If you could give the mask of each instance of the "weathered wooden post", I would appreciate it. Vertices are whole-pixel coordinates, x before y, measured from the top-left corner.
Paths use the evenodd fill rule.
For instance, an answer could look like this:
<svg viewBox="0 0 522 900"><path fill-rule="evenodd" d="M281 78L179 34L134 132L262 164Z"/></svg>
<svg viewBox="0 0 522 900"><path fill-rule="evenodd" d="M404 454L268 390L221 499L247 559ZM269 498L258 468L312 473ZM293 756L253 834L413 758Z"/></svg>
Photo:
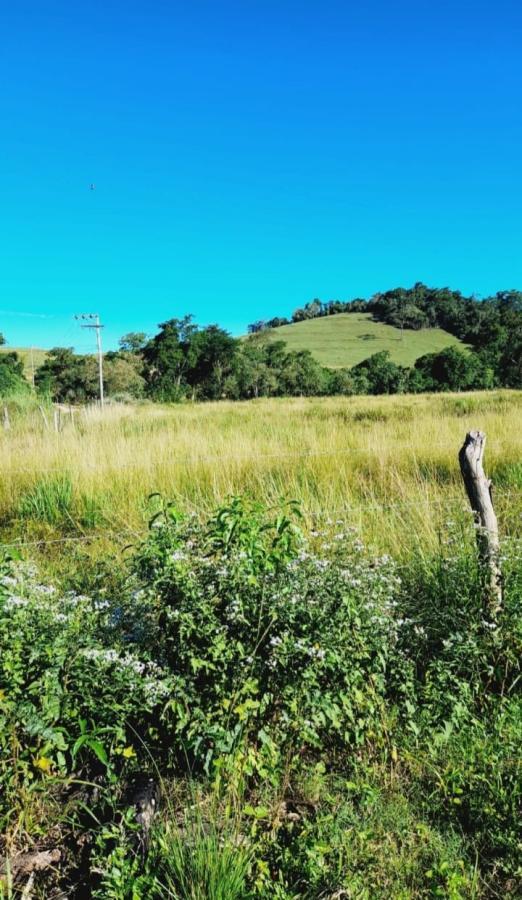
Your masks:
<svg viewBox="0 0 522 900"><path fill-rule="evenodd" d="M497 616L502 606L503 585L500 561L500 546L497 520L492 501L491 480L486 477L483 466L483 458L485 447L486 435L479 431L472 431L467 434L459 455L460 468L471 507L475 516L477 528L477 541L480 561L486 574L486 598L490 614L493 618Z"/></svg>
<svg viewBox="0 0 522 900"><path fill-rule="evenodd" d="M9 430L11 426L10 423L9 411L7 406L4 406L3 411L3 424L4 430Z"/></svg>

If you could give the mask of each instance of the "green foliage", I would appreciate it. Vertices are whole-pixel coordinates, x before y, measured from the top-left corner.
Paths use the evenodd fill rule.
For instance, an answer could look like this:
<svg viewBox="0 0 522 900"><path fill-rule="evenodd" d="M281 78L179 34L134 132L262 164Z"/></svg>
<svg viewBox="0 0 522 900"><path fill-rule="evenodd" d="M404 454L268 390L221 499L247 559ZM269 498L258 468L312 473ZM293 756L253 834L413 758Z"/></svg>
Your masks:
<svg viewBox="0 0 522 900"><path fill-rule="evenodd" d="M254 831L263 861L269 871L278 873L276 883L267 877L258 879L259 894L265 898L277 897L283 900L300 897L312 900L317 897L356 896L367 900L371 898L450 897L454 900L475 896L473 867L466 859L465 847L456 830L436 827L426 821L412 799L405 795L404 786L393 774L389 778L377 767L361 767L349 780L326 774L323 767L317 767L312 782L301 784L301 793L291 803L293 814L276 818L271 832L262 829L262 821L258 821Z"/></svg>
<svg viewBox="0 0 522 900"><path fill-rule="evenodd" d="M129 332L122 336L118 342L121 350L127 353L137 354L143 350L147 342L147 335L143 332Z"/></svg>
<svg viewBox="0 0 522 900"><path fill-rule="evenodd" d="M290 506L272 519L264 517L260 506L236 500L216 514L202 533L189 522L185 524L168 514L155 520L150 539L137 555L138 570L153 605L160 611L154 646L175 679L176 689L161 715L180 751L196 765L210 772L224 754L241 754L247 774L262 773L265 777L282 762L287 749L299 747L302 753L323 746L338 748L364 745L368 732L381 727L388 660L395 637L389 611L396 578L390 563L367 566L354 548L339 566L321 554L297 548L298 535ZM363 591L373 599L363 605L359 599ZM250 746L244 757L245 740Z"/></svg>
<svg viewBox="0 0 522 900"><path fill-rule="evenodd" d="M73 491L71 479L66 475L50 476L39 482L22 497L18 509L19 518L30 520L34 520L52 525L59 525L72 521L72 503Z"/></svg>
<svg viewBox="0 0 522 900"><path fill-rule="evenodd" d="M430 354L422 357L417 360L410 376L409 385L413 391L435 391L444 390L451 391L490 388L494 386L495 382L493 370L485 366L479 356L460 352L457 348L450 347L437 354Z"/></svg>
<svg viewBox="0 0 522 900"><path fill-rule="evenodd" d="M97 363L94 357L87 357L75 355L72 348L55 347L49 351L45 360L38 369L35 376L35 384L39 393L50 398L55 401L70 403L92 401L98 397L99 391Z"/></svg>
<svg viewBox="0 0 522 900"><path fill-rule="evenodd" d="M39 481L22 495L16 510L16 517L26 522L41 523L67 530L78 528L86 528L93 529L104 524L105 520L103 495L75 494L72 481L68 474L48 476Z"/></svg>
<svg viewBox="0 0 522 900"><path fill-rule="evenodd" d="M431 746L423 750L414 766L422 766L423 778L427 792L431 799L431 814L435 817L453 820L471 837L484 866L494 862L499 871L505 871L512 877L521 879L519 814L522 802L522 765L520 755L522 743L522 706L520 698L489 704L486 717L474 718L457 729L447 726L438 734Z"/></svg>
<svg viewBox="0 0 522 900"><path fill-rule="evenodd" d="M139 398L144 395L146 382L143 376L143 363L140 357L133 353L121 352L106 355L104 363L104 386L107 395L115 400L127 398Z"/></svg>
<svg viewBox="0 0 522 900"><path fill-rule="evenodd" d="M36 372L35 383L38 391L41 395L48 396L54 401L68 403L82 403L99 399L99 379L98 360L93 356L82 356L74 354L72 348L54 348L49 351L45 360ZM112 397L127 396L138 398L144 394L145 381L142 375L143 364L139 356L129 352L111 353L105 355L104 374L104 384L107 395Z"/></svg>
<svg viewBox="0 0 522 900"><path fill-rule="evenodd" d="M158 858L158 864L160 889L155 895L158 899L168 897L178 900L245 900L247 893L247 878L251 864L252 850L245 841L242 846L238 840L239 834L227 833L227 827L215 822L206 823L196 816L194 821L189 820L182 829L166 829L156 836L155 852Z"/></svg>
<svg viewBox="0 0 522 900"><path fill-rule="evenodd" d="M360 393L385 394L400 393L403 388L405 380L405 372L391 361L389 352L382 351L371 356L366 360L351 370Z"/></svg>
<svg viewBox="0 0 522 900"><path fill-rule="evenodd" d="M132 763L133 720L139 718L141 727L146 727L147 710L152 710L168 692L168 678L153 661L137 656L128 644L118 642L111 627L112 616L106 599L96 600L73 593L61 595L52 587L37 582L33 568L19 565L4 566L0 584L0 639L3 649L0 665L0 749L4 762L0 774L2 800L0 820L4 828L10 823L19 801L39 792L45 779L64 778L72 774L104 772L111 782L113 774Z"/></svg>
<svg viewBox="0 0 522 900"><path fill-rule="evenodd" d="M397 288L375 295L368 300L334 301L324 303L317 299L296 310L292 316L293 326L277 318L248 326L251 332L278 328L276 340L285 339L294 348L311 348L321 362L328 365L354 365L364 360L366 353L355 345L354 337L365 339L372 336L383 343L382 349L391 351L394 363L411 365L423 355L427 359L420 367L426 378L421 378L416 365L409 390L466 389L467 385L471 387L499 384L511 387L522 387L522 293L516 290L500 291L495 295L482 300L445 288L432 288L418 282L411 289ZM474 373L465 368L462 383L456 377L456 361L451 360L449 381L443 377L444 356L433 372L432 358L453 347L452 336L473 348ZM366 335L359 329L366 320ZM421 349L422 342L426 340L432 344ZM433 385L423 386L427 378Z"/></svg>
<svg viewBox="0 0 522 900"><path fill-rule="evenodd" d="M501 292L483 302L446 289L436 290L419 283L408 289L398 288L365 300L324 303L317 299L294 312L292 325L280 318L250 324L248 339L239 341L215 324L199 329L190 315L161 322L158 333L148 341L143 333L129 333L120 340L120 351L106 353L105 387L109 396L137 398L145 394L157 401L240 399L265 396L320 396L326 394L388 394L408 392L488 389L499 385L522 387L522 315L519 292ZM75 356L70 348L53 348L37 371L36 382L39 391L63 402L82 402L98 398L96 358ZM0 369L0 394L12 390L12 371ZM374 340L377 352L368 356L368 344ZM327 366L339 368L334 373Z"/></svg>
<svg viewBox="0 0 522 900"><path fill-rule="evenodd" d="M235 496L204 524L181 517L172 505L158 497L148 539L131 554L125 573L81 578L91 596L42 585L34 569L14 559L2 562L0 575L0 823L12 836L24 831L34 838L60 828L71 842L87 831L87 865L93 896L115 900L162 897L314 898L334 896L479 898L494 889L514 898L520 883L519 809L522 796L519 750L522 739L522 573L517 545L505 548L505 606L497 621L489 620L469 535L448 531L438 556L399 567L388 557L374 557L341 521L305 538L294 502L271 509ZM140 770L160 775L167 797L170 783L199 778L198 790L166 805L151 836L148 857L139 853L138 825L124 799L126 781ZM63 884L74 883L74 873L64 871Z"/></svg>
<svg viewBox="0 0 522 900"><path fill-rule="evenodd" d="M23 376L23 364L16 352L2 352L0 355L0 397L9 398L13 396L25 394L29 392L29 388Z"/></svg>
<svg viewBox="0 0 522 900"><path fill-rule="evenodd" d="M161 324L159 333L145 346L143 354L149 370L148 389L149 395L156 399L167 401L178 400L187 395L197 394L200 398L217 399L222 395L224 381L232 369L237 341L215 324L200 330L192 321L192 316L186 316L182 319L172 319Z"/></svg>

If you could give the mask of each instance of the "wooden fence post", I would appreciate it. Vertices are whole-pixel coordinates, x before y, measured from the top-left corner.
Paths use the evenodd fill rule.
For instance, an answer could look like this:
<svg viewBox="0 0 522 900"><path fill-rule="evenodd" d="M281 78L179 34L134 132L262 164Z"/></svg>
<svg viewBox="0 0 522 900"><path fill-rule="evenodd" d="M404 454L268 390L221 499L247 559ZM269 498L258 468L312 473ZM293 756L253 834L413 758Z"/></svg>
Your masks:
<svg viewBox="0 0 522 900"><path fill-rule="evenodd" d="M10 420L8 408L7 406L4 406L3 413L3 422L4 430L9 430L11 426L10 424Z"/></svg>
<svg viewBox="0 0 522 900"><path fill-rule="evenodd" d="M483 466L483 460L486 438L485 433L478 431L472 431L467 434L459 455L460 468L471 507L474 513L477 527L477 541L480 561L486 573L486 597L489 611L493 618L497 616L502 606L503 592L498 525L492 501L491 480L486 477Z"/></svg>

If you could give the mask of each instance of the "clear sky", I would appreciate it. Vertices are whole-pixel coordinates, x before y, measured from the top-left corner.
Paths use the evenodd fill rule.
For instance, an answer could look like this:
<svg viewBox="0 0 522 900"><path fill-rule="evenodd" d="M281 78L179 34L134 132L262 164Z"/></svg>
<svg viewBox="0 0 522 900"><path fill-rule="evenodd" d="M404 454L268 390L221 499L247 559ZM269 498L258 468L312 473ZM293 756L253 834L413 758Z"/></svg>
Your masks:
<svg viewBox="0 0 522 900"><path fill-rule="evenodd" d="M55 2L20 0L2 4L0 38L1 115L0 328L12 345L85 345L92 335L80 331L71 318L75 312L100 311L108 347L128 330L154 331L157 322L192 311L201 324L216 321L238 334L254 319L289 313L313 297L347 299L419 280L481 294L522 286L522 6L518 0L439 0L361 0L354 2L271 0L102 0Z"/></svg>

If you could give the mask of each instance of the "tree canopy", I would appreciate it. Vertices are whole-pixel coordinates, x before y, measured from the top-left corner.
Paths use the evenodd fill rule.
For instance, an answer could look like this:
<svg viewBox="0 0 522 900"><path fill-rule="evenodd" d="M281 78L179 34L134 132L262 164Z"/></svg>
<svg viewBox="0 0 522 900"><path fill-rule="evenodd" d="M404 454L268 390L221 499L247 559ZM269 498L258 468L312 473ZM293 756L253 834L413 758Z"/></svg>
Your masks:
<svg viewBox="0 0 522 900"><path fill-rule="evenodd" d="M329 301L314 299L293 313L294 321L347 312L368 312L377 320L405 329L441 327L462 340L468 346L461 350L454 347L420 357L409 370L394 363L387 352L378 352L349 370L323 368L309 351L290 351L283 341L274 340L268 330L289 323L283 316L255 322L249 326L249 336L237 339L216 324L199 327L191 315L165 320L150 339L142 332L129 332L119 340L119 350L105 354L104 377L107 396L147 397L158 401L242 399L270 396L305 396L330 394L381 393L484 389L499 386L522 388L522 292L514 290L502 291L482 300L446 288L436 289L417 282L412 288L398 288L372 296L369 300ZM36 387L58 401L83 402L98 398L98 374L95 356L77 356L71 348L53 348L36 374ZM0 391L5 393L16 380L23 381L21 365L15 354L1 354Z"/></svg>

